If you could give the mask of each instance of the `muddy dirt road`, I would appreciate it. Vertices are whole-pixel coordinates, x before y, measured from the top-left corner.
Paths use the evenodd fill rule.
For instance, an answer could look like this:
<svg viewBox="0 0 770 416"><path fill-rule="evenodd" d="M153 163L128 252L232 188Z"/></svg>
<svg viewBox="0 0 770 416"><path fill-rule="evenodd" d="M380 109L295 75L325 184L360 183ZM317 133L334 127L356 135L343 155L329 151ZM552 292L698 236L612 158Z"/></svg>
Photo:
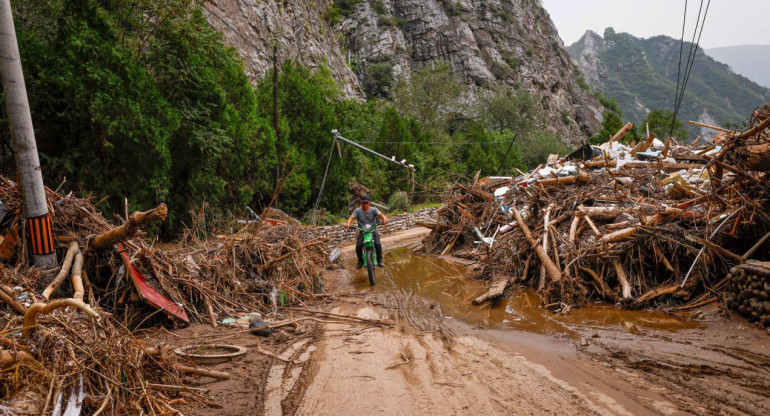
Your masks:
<svg viewBox="0 0 770 416"><path fill-rule="evenodd" d="M738 319L723 318L715 309L699 312L699 321L685 321L661 313L616 311L611 305L600 305L557 318L539 308L532 293L470 309L468 301L484 290L484 285L464 278L465 267L454 263L415 257L399 247L418 241L425 232L419 229L384 237L386 269L379 272L377 288L352 281L363 278L363 271L355 271L352 247L345 247L345 268L329 273L333 297L309 305L327 323L310 321L292 331L284 331L265 339L242 333L231 335L224 329L213 331L202 326L184 331L204 331L210 339L223 338L250 348L244 361L217 365L216 369L234 373L234 379L206 384L213 406L189 409L187 414L212 415L264 414L269 415L446 415L485 414L500 415L539 414L677 415L681 414L768 415L770 408L770 337ZM179 346L202 335L184 337L184 333L165 339Z"/></svg>

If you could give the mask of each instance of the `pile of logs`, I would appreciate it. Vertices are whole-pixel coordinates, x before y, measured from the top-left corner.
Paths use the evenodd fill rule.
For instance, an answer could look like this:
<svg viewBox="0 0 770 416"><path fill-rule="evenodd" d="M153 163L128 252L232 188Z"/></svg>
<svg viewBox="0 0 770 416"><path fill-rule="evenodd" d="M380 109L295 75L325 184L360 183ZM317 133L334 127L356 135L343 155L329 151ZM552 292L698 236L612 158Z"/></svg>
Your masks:
<svg viewBox="0 0 770 416"><path fill-rule="evenodd" d="M603 155L588 161L552 158L547 165L515 178L476 178L470 185L455 185L448 194L438 222L423 224L434 231L424 240L425 251L477 259L478 278L490 280L492 289L473 303L479 303L503 294L506 288L519 285L538 289L548 307L564 312L594 299L609 300L633 309L654 303L678 312L721 300L729 284L725 277L730 269L750 259L770 260L770 253L764 243L770 230L770 197L767 188L770 153L770 120L770 105L757 109L752 117L752 128L742 133L722 132L711 142L683 145L670 138L663 142L650 135L639 143L626 146L618 143L627 127L596 151ZM751 313L759 311L756 298Z"/></svg>
<svg viewBox="0 0 770 416"><path fill-rule="evenodd" d="M732 268L730 275L730 282L727 300L729 305L751 321L766 328L770 328L770 263L766 262L750 261Z"/></svg>

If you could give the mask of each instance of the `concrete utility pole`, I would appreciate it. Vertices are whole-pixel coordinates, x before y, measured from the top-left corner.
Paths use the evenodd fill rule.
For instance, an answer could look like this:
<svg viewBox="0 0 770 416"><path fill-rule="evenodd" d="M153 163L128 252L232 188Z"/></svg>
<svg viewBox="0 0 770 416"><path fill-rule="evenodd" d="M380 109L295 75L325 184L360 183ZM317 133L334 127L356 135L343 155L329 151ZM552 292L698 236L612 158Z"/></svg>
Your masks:
<svg viewBox="0 0 770 416"><path fill-rule="evenodd" d="M0 0L0 76L5 97L16 167L19 178L23 201L23 210L27 220L26 227L34 265L44 269L54 268L58 264L52 232L52 223L49 215L45 192L23 74L11 7L10 0Z"/></svg>

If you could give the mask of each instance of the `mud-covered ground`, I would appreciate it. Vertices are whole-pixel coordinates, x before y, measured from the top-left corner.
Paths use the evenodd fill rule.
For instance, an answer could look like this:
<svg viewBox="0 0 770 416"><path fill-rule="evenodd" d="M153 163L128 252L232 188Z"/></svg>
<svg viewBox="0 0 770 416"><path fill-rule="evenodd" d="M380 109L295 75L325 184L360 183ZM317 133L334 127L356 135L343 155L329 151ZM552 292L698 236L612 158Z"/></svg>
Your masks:
<svg viewBox="0 0 770 416"><path fill-rule="evenodd" d="M303 321L297 329L285 330L264 339L238 329L196 325L170 334L160 333L151 336L150 343L164 342L177 346L204 343L245 345L249 352L239 361L214 365L214 369L231 373L231 380L186 379L191 387L207 389L197 393L208 405L192 404L184 411L189 415L317 415L530 414L637 414L770 415L770 336L737 317L721 315L716 307L698 312L698 320L684 321L662 313L624 312L604 305L560 318L538 308L530 293L471 310L464 306L481 289L463 282L463 266L415 259L396 250L385 256L387 268L379 274L378 286L371 290L366 283L351 282L363 278L361 271L352 270L351 247L344 249L346 269L330 272L329 281L334 297L320 299L306 308L360 319L355 321L315 314L323 322ZM383 238L386 250L420 240L421 230L414 230ZM423 276L441 272L445 279L404 278L413 271ZM286 320L307 314L285 310Z"/></svg>

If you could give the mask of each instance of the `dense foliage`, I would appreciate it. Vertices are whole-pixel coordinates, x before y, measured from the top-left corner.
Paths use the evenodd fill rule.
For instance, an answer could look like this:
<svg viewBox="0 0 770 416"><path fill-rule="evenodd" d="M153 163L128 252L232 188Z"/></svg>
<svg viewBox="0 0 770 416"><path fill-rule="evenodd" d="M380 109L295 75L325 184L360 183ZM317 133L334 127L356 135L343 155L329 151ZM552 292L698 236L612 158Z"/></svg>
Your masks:
<svg viewBox="0 0 770 416"><path fill-rule="evenodd" d="M349 184L354 181L370 188L374 200L418 204L439 197L448 181L477 173L510 175L543 162L549 153L567 153L559 138L544 132L542 107L524 91L475 92L446 63L438 62L418 69L407 79L393 80L391 67L371 65L367 70L379 74L377 83L365 86L371 98L367 103L344 98L326 67L311 70L286 60L278 73L278 130L273 130L273 73L269 73L254 87L245 75L239 58L208 25L197 2L186 0L31 0L15 3L16 24L31 109L46 182L57 185L66 177L64 189L105 198L104 210L121 212L126 197L132 209L146 209L165 201L172 212L164 230L171 235L202 214L207 223L243 215L247 205L258 211L272 200L277 176L286 178L277 206L297 216L308 213L318 197L328 160L329 171L321 204L330 219L345 214L350 201ZM349 139L415 166L414 185L405 169L345 145L332 149L332 128ZM13 176L12 152L4 108L0 116L0 173Z"/></svg>
<svg viewBox="0 0 770 416"><path fill-rule="evenodd" d="M269 170L257 160L270 154L274 137L268 124L258 117L256 97L235 52L223 46L219 35L209 28L198 7L186 0L163 0L157 1L32 0L16 3L16 26L39 149L47 182L58 184L65 176L73 188L107 198L113 208L121 205L126 197L133 208L144 209L161 202L169 204L171 218L167 223L176 228L188 218L190 209L206 202L215 216L229 210L238 210L271 189ZM0 130L4 149L9 150L7 122L3 113ZM2 165L6 174L13 165L6 151Z"/></svg>

